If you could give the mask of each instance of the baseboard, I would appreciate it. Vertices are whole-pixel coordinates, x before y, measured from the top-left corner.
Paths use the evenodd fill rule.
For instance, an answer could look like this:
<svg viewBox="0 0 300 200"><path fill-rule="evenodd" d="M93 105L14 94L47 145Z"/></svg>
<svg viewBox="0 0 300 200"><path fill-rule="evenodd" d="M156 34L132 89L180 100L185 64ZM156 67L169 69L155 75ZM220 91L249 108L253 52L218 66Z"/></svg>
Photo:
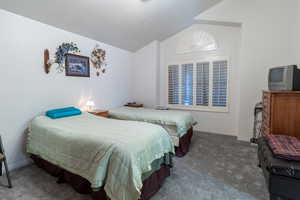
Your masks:
<svg viewBox="0 0 300 200"><path fill-rule="evenodd" d="M250 142L250 138L248 137L244 137L238 136L238 138L236 138L240 141L243 141Z"/></svg>
<svg viewBox="0 0 300 200"><path fill-rule="evenodd" d="M200 130L194 129L195 132L200 132L212 134L220 135L234 137L238 137L234 134L224 133L213 132Z"/></svg>
<svg viewBox="0 0 300 200"><path fill-rule="evenodd" d="M207 132L195 130L194 132L197 134L198 131L198 134L205 133L211 134L220 135L228 137L231 137L237 140L238 141L248 143L250 143L250 139L246 138L242 138L238 136L234 135L230 135L221 133L209 132L205 131Z"/></svg>
<svg viewBox="0 0 300 200"><path fill-rule="evenodd" d="M19 168L21 168L25 166L29 165L33 162L28 158L25 158L17 161L8 163L9 172L10 171L11 171L15 170Z"/></svg>

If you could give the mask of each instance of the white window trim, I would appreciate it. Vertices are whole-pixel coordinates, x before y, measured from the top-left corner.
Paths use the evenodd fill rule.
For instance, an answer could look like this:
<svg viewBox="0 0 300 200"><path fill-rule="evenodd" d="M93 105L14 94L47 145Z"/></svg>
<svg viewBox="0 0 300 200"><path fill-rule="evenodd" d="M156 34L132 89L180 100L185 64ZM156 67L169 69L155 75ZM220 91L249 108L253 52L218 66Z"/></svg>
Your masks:
<svg viewBox="0 0 300 200"><path fill-rule="evenodd" d="M227 113L229 112L230 102L229 98L230 90L230 78L231 62L229 57L223 56L215 56L213 57L208 57L205 59L203 59L187 60L179 62L173 62L166 65L167 75L166 79L167 81L167 91L166 95L167 99L167 106L172 109L185 110L203 111L206 112L216 112ZM181 68L182 64L193 63L194 70L197 65L197 63L202 63L204 62L209 62L209 77L210 75L209 82L209 105L207 106L199 106L193 105L191 106L179 104L180 105L174 104L169 104L168 97L169 86L168 79L168 66L173 65L178 65L179 67L179 82L181 85ZM222 107L212 106L212 97L213 77L212 79L213 71L213 62L217 61L221 61L226 59L227 63L227 97L226 95L227 101L227 105L226 107ZM181 104L181 87L179 87L179 100ZM194 85L196 80L195 77L195 72L194 74ZM194 87L193 92L195 92L195 88ZM195 100L195 96L197 95L193 95ZM192 101L195 103L197 101Z"/></svg>

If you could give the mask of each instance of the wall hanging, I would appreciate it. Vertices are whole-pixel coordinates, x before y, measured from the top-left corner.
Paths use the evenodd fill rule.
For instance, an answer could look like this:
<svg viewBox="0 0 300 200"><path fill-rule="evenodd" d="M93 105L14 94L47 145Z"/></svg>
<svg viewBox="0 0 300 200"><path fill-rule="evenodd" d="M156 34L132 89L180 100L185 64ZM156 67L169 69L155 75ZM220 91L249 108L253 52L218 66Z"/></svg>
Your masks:
<svg viewBox="0 0 300 200"><path fill-rule="evenodd" d="M55 55L55 63L59 64L58 65L58 68L57 68L59 72L63 72L65 67L64 65L65 63L66 58L66 54L71 53L80 53L80 51L76 44L72 42L70 43L63 43L58 47L56 52Z"/></svg>
<svg viewBox="0 0 300 200"><path fill-rule="evenodd" d="M50 58L50 54L48 49L45 49L44 52L44 69L47 74L50 72L51 65Z"/></svg>
<svg viewBox="0 0 300 200"><path fill-rule="evenodd" d="M90 77L90 72L89 57L82 56L68 53L69 54L65 54L65 66L66 76L73 76L86 77Z"/></svg>
<svg viewBox="0 0 300 200"><path fill-rule="evenodd" d="M101 72L102 73L104 74L106 71L105 67L107 66L106 59L106 51L100 48L99 45L96 45L91 54L91 61L95 69L97 70L96 75L99 76Z"/></svg>
<svg viewBox="0 0 300 200"><path fill-rule="evenodd" d="M80 51L76 44L72 42L68 43L63 43L58 47L56 52L54 58L50 58L50 54L48 49L47 48L44 52L44 64L45 72L48 73L50 72L50 69L53 64L58 64L57 71L59 72L63 72L65 68L65 65L66 55L69 53L77 54L81 52Z"/></svg>

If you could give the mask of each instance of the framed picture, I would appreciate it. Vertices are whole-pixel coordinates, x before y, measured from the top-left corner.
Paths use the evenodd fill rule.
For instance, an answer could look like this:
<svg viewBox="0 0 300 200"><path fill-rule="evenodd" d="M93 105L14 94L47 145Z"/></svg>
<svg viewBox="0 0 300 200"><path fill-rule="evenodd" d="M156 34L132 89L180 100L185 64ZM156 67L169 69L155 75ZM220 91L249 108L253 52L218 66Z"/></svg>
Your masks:
<svg viewBox="0 0 300 200"><path fill-rule="evenodd" d="M70 76L85 77L90 77L90 70L89 57L82 56L73 54L66 54L65 65L66 76Z"/></svg>

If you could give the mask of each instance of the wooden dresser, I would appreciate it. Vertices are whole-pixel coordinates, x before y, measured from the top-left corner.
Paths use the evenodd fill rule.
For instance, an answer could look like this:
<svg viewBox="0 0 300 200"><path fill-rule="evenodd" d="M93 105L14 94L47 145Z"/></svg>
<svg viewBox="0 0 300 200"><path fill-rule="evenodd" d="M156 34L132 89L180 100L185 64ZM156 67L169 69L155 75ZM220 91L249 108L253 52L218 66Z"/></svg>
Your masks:
<svg viewBox="0 0 300 200"><path fill-rule="evenodd" d="M300 91L263 91L263 103L262 126L262 135L275 134L282 134L287 135L294 136L300 139Z"/></svg>

